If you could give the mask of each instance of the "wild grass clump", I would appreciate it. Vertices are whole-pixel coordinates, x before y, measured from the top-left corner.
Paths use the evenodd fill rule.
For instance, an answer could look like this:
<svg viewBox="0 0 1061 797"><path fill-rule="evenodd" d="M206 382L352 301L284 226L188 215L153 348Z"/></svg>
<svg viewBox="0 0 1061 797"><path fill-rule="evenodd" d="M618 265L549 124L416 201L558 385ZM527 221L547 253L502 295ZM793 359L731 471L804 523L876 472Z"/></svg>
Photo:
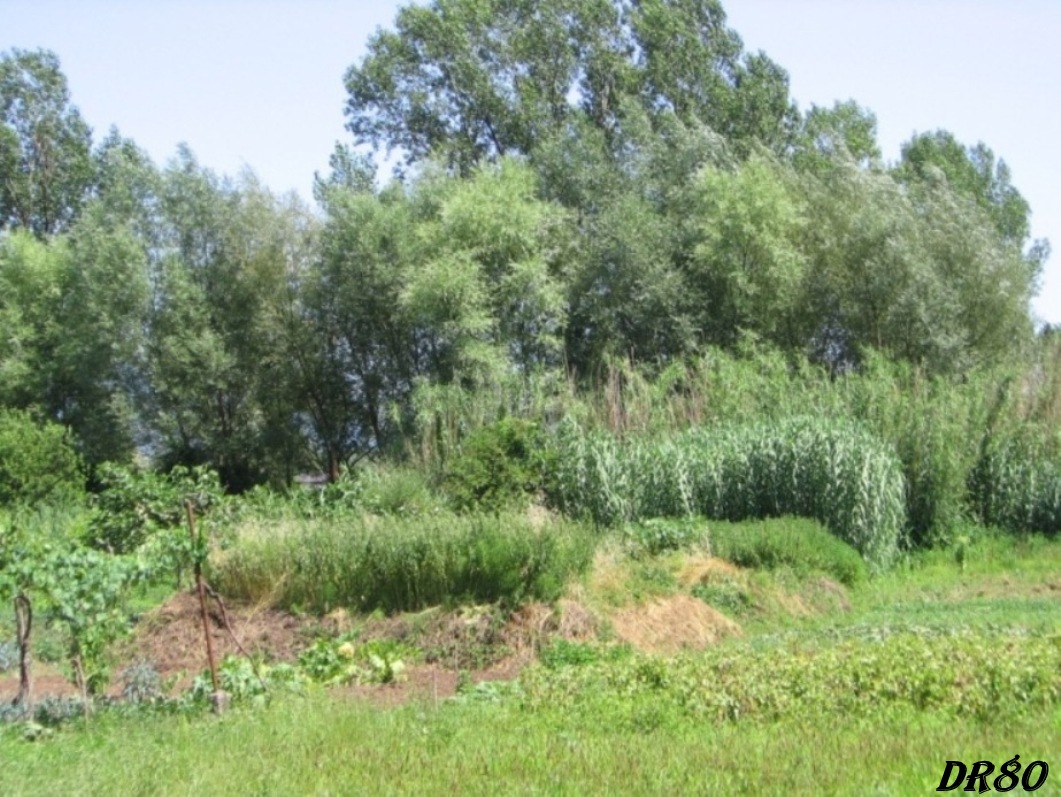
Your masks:
<svg viewBox="0 0 1061 797"><path fill-rule="evenodd" d="M826 573L849 587L865 580L867 573L866 563L854 548L840 540L817 521L807 518L784 517L754 522L730 523L717 521L710 523L708 535L712 554L742 567L773 570L786 567L801 576L813 573Z"/></svg>
<svg viewBox="0 0 1061 797"><path fill-rule="evenodd" d="M570 423L557 434L553 499L558 508L573 516L587 516L603 527L654 517L701 517L732 521L793 515L816 518L842 540L853 546L874 570L886 569L896 558L905 521L905 486L899 462L890 448L855 424L834 420L798 417L774 422L693 429L661 440L635 436L624 440L600 432L588 434Z"/></svg>
<svg viewBox="0 0 1061 797"><path fill-rule="evenodd" d="M322 613L340 606L359 611L381 609L388 612L414 610L443 603L500 601L514 603L528 599L556 599L569 577L585 570L592 556L593 540L579 524L561 520L536 529L524 515L462 515L440 512L415 517L351 515L325 522L309 521L286 525L283 534L262 533L239 540L231 550L222 553L215 562L217 586L226 594L235 598Z"/></svg>
<svg viewBox="0 0 1061 797"><path fill-rule="evenodd" d="M800 577L815 573L826 574L849 586L863 581L867 575L866 563L854 548L839 539L815 519L785 516L737 523L722 521L706 521L702 518L655 518L628 525L623 534L635 554L658 555L699 546L708 548L712 555L745 568L768 570L787 568Z"/></svg>

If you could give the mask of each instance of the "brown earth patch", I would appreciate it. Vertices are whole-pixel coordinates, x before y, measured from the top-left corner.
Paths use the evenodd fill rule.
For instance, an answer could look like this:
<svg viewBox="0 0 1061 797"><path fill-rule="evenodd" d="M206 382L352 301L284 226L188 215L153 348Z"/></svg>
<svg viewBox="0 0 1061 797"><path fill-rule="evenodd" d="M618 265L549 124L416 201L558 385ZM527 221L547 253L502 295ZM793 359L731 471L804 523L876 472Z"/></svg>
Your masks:
<svg viewBox="0 0 1061 797"><path fill-rule="evenodd" d="M183 674L198 674L208 666L199 602L196 594L190 591L178 593L158 608L141 618L131 638L123 647L124 658L147 661L153 664L164 677ZM241 655L240 647L250 656L260 656L270 661L294 661L299 653L308 643L312 627L320 628L321 621L304 619L279 610L225 604L230 633L216 600L208 600L208 622L213 649L219 661L229 655Z"/></svg>
<svg viewBox="0 0 1061 797"><path fill-rule="evenodd" d="M514 679L535 659L538 648L549 639L587 640L596 636L597 620L579 602L565 598L554 605L527 604L508 616L492 606L473 606L450 612L438 607L415 614L364 618L339 610L321 618L296 616L279 610L225 603L225 612L235 637L228 631L216 600L208 600L208 619L212 643L218 660L243 652L270 661L296 661L299 653L320 635L345 633L358 629L360 640L387 639L404 642L423 652L423 660L409 662L402 681L390 684L342 687L336 693L368 698L386 707L412 700L439 700L455 695L461 677L473 683ZM197 594L181 592L141 618L130 638L116 648L112 684L107 693L115 697L121 694L120 672L132 663L151 663L165 682L172 680L174 693L184 690L208 665ZM34 700L53 696L74 697L78 691L56 666L34 661ZM0 676L0 702L10 702L18 694L18 676L11 672Z"/></svg>
<svg viewBox="0 0 1061 797"><path fill-rule="evenodd" d="M659 599L643 605L621 610L612 617L612 625L618 638L645 652L671 654L684 650L699 650L732 636L742 636L742 631L739 625L702 601L687 595L679 595L674 597Z"/></svg>

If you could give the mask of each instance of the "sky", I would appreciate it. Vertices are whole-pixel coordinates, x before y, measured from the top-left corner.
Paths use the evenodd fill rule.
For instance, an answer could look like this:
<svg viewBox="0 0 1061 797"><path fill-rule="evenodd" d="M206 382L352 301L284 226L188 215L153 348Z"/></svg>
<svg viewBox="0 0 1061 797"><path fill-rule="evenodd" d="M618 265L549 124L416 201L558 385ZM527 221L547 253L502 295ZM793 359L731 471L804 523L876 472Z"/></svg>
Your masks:
<svg viewBox="0 0 1061 797"><path fill-rule="evenodd" d="M0 0L0 50L47 48L58 54L73 100L100 140L114 124L163 166L185 141L203 165L229 176L249 167L276 193L296 192L310 202L314 172L324 172L336 141L351 141L345 129L343 73L363 57L368 39L379 27L390 27L401 0ZM897 160L902 143L916 133L946 128L965 144L985 143L1010 166L1013 182L1032 206L1032 237L1050 239L1057 253L1047 263L1033 313L1039 321L1061 324L1061 46L1061 0L722 0L730 21L750 52L762 50L789 72L793 97L802 109L852 99L877 114L879 141L887 161Z"/></svg>

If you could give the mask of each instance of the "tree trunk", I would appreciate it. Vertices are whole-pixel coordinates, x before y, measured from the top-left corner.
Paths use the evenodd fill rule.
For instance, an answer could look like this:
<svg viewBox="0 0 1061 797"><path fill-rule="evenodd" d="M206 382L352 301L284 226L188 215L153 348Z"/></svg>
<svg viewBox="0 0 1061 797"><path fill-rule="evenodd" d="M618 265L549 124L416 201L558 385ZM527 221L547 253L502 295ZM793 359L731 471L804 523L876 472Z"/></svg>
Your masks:
<svg viewBox="0 0 1061 797"><path fill-rule="evenodd" d="M16 627L17 643L19 647L19 672L20 678L19 691L14 703L28 713L32 708L32 681L30 644L32 625L32 608L29 598L23 593L19 593L14 600L14 606L16 618Z"/></svg>

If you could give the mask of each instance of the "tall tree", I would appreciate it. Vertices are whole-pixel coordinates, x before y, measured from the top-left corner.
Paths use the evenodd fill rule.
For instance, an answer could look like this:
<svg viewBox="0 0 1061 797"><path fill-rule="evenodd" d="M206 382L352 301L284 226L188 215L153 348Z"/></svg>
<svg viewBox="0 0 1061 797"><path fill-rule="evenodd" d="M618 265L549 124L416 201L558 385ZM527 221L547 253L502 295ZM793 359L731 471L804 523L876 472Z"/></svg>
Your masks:
<svg viewBox="0 0 1061 797"><path fill-rule="evenodd" d="M151 389L150 415L166 460L188 464L208 462L218 469L228 488L240 490L271 477L282 482L298 464L296 407L291 406L290 367L286 366L277 314L283 316L296 271L305 259L302 224L298 210L287 211L248 174L237 183L220 181L211 171L201 168L189 150L183 148L163 176L162 211L165 221L165 246L157 268L149 329Z"/></svg>
<svg viewBox="0 0 1061 797"><path fill-rule="evenodd" d="M971 199L989 214L999 234L1005 240L1019 246L1025 245L1030 233L1030 209L1028 203L1012 184L1010 170L1004 161L996 158L992 150L981 142L972 147L963 146L949 131L938 131L916 135L902 146L900 162L895 175L904 182L931 180L936 170L944 176L951 189Z"/></svg>
<svg viewBox="0 0 1061 797"><path fill-rule="evenodd" d="M881 164L881 153L877 139L877 119L870 109L863 108L853 101L834 103L832 109L813 105L804 117L795 141L793 159L798 168L808 171L818 171L852 162L862 168L879 168Z"/></svg>
<svg viewBox="0 0 1061 797"><path fill-rule="evenodd" d="M803 181L809 216L814 222L806 227L803 246L814 267L809 273L808 307L817 327L808 346L820 358L840 367L860 363L862 348L873 347L937 373L961 372L976 365L1002 362L1018 353L1031 334L1028 306L1035 279L1019 249L1001 239L987 213L942 179L905 187L886 172L862 170L850 164L818 175L805 175Z"/></svg>
<svg viewBox="0 0 1061 797"><path fill-rule="evenodd" d="M91 131L76 107L71 105L67 83L55 54L44 50L28 51L14 49L0 56L0 227L21 227L41 236L58 232L68 227L76 216L94 177L91 149Z"/></svg>
<svg viewBox="0 0 1061 797"><path fill-rule="evenodd" d="M5 344L0 347L0 402L17 407L36 407L50 419L74 429L88 464L129 457L134 444L135 430L132 399L136 388L139 349L146 310L147 276L143 249L126 228L113 228L85 212L71 233L43 243L21 230L4 237L0 245L0 330Z"/></svg>
<svg viewBox="0 0 1061 797"><path fill-rule="evenodd" d="M788 75L764 54L745 55L740 37L727 27L719 0L436 0L428 6L408 6L399 11L394 31L382 31L370 40L366 57L346 73L348 126L358 142L402 150L410 164L437 153L464 175L478 162L512 154L530 155L540 143L582 117L610 136L623 122L623 101L633 99L654 117L671 112L684 121L705 124L734 142L737 149L748 153L754 140L780 151L791 137L797 114L788 96Z"/></svg>

